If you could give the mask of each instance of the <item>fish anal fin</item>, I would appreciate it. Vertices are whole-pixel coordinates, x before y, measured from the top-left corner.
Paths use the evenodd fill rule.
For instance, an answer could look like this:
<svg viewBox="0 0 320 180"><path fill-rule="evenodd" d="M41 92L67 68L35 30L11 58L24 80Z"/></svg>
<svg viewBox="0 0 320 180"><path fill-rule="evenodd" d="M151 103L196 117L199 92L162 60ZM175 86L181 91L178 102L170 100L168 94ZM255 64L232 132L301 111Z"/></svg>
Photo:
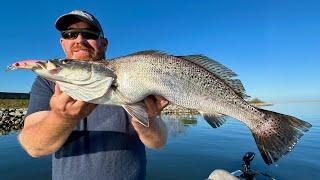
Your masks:
<svg viewBox="0 0 320 180"><path fill-rule="evenodd" d="M214 128L218 128L219 127L226 122L226 120L224 115L219 113L201 113L203 117L208 123L208 124Z"/></svg>
<svg viewBox="0 0 320 180"><path fill-rule="evenodd" d="M144 103L143 102L139 102L137 103L131 104L127 104L122 106L131 116L136 118L140 124L141 124L146 127L149 127L149 121L148 116L147 109Z"/></svg>

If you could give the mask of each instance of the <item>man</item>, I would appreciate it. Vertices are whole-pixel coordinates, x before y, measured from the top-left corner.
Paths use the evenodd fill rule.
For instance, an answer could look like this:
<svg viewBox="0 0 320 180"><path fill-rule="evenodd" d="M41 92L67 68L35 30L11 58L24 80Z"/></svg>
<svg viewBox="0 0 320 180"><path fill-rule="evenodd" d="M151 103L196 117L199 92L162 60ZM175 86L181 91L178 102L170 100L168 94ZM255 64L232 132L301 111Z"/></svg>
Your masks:
<svg viewBox="0 0 320 180"><path fill-rule="evenodd" d="M163 147L167 139L167 130L165 125L162 120L156 117L167 103L167 101L160 97L147 97L144 101L147 107L150 120L150 127L145 127L129 116L121 107L113 106L97 105L75 100L60 90L59 86L38 76L32 87L27 115L25 119L24 127L18 137L20 142L23 147L31 156L36 157L52 154L52 179L124 179L145 179L146 171L146 162L145 145L150 148L159 148ZM88 12L84 11L75 10L58 18L55 25L62 35L60 42L67 58L71 59L88 60L94 61L105 59L105 53L108 43L107 39L104 38L103 31L100 24L96 18Z"/></svg>

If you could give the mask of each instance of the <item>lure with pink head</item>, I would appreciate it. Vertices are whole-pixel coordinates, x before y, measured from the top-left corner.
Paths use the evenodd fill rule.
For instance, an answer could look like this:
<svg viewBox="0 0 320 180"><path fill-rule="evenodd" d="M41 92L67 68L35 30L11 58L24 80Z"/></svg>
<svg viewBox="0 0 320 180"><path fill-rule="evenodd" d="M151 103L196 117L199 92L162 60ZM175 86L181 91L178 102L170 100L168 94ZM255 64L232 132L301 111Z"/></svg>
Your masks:
<svg viewBox="0 0 320 180"><path fill-rule="evenodd" d="M40 67L39 66L41 62L43 63L47 61L39 60L24 60L22 61L16 62L7 67L7 70L23 69L32 69L36 67Z"/></svg>

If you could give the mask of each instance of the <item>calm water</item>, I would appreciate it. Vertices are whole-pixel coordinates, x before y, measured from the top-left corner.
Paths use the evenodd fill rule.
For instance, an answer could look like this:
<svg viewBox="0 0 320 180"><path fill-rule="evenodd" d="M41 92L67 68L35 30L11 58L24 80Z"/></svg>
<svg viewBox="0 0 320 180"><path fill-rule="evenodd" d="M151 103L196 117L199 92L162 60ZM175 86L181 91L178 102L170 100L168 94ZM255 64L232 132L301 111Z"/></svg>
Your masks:
<svg viewBox="0 0 320 180"><path fill-rule="evenodd" d="M147 165L147 175L148 179L199 179L201 180L206 178L212 170L219 168L225 169L231 171L241 168L242 158L245 152L251 151L257 153L253 162L251 168L266 172L274 177L278 179L317 179L320 169L320 103L304 103L296 104L292 103L290 104L279 104L265 108L271 110L292 115L309 122L313 125L310 131L305 134L293 150L274 165L268 166L264 164L249 130L239 122L230 118L221 128L214 129L204 122L201 117L196 117L191 121L169 121L170 135L168 142L165 148L159 151L147 149L148 164ZM20 147L16 139L16 133L0 137L0 179L51 179L51 162L50 157L46 157L38 159L30 158Z"/></svg>

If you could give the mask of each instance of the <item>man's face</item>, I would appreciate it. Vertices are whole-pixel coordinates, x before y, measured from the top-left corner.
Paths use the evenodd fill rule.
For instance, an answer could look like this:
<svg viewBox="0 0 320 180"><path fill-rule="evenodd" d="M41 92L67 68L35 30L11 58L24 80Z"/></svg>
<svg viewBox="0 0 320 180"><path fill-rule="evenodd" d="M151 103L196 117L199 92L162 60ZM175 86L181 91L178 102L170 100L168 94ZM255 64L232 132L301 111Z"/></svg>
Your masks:
<svg viewBox="0 0 320 180"><path fill-rule="evenodd" d="M100 60L105 58L105 54L107 45L107 43L106 39L102 38L101 37L95 40L96 39L86 39L79 33L77 37L74 39L68 39L60 38L60 42L63 49L68 59L90 60ZM80 21L69 26L68 29L86 29L90 28L90 26L87 22Z"/></svg>

